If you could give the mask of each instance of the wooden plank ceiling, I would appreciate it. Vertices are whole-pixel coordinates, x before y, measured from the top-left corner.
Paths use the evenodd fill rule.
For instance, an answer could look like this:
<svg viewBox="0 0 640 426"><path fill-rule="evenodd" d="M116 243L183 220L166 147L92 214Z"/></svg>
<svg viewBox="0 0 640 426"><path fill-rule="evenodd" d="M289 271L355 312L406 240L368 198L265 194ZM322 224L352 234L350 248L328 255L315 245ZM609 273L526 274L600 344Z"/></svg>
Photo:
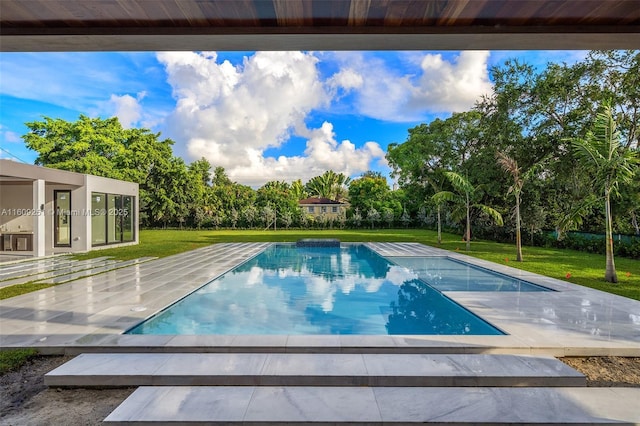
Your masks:
<svg viewBox="0 0 640 426"><path fill-rule="evenodd" d="M640 30L640 0L0 0L0 48L5 51L18 50L20 37L30 41L39 36L58 37L76 36L113 37L114 43L121 37L164 35L187 37L214 35L314 35L335 34L352 35L375 34L390 35L417 34L450 36L476 34L487 35L528 34L629 34L636 37Z"/></svg>

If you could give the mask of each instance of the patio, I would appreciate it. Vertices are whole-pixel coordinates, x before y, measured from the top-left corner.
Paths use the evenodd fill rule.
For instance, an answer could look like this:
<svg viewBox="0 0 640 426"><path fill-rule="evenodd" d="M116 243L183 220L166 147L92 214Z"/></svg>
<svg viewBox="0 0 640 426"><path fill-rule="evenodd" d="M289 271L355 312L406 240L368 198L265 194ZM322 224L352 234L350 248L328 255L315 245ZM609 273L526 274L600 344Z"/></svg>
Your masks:
<svg viewBox="0 0 640 426"><path fill-rule="evenodd" d="M551 288L556 292L513 293L503 292L446 292L448 296L507 332L507 336L275 335L122 335L124 331L267 247L270 243L217 244L162 259L147 260L0 302L0 345L4 347L35 347L43 353L81 355L45 375L45 384L56 387L83 387L140 386L105 419L106 424L173 423L217 424L259 422L264 424L305 423L404 424L408 422L472 424L482 423L501 424L638 424L640 418L628 401L637 400L640 388L586 388L583 376L552 357L596 355L638 356L640 352L640 302L415 243L368 243L369 247L384 256L431 256L446 255ZM5 275L39 267L24 262L3 264ZM65 262L63 256L38 262Z"/></svg>
<svg viewBox="0 0 640 426"><path fill-rule="evenodd" d="M640 302L455 253L413 243L368 243L369 247L384 256L414 256L445 255L545 286L558 291L541 293L445 292L448 296L506 332L506 336L389 336L324 335L320 336L282 335L275 336L221 335L210 336L122 335L124 331L264 249L269 243L227 243L214 245L170 257L137 263L97 275L80 278L65 284L0 301L0 346L5 347L35 347L44 353L75 354L83 352L136 351L194 351L217 352L242 351L303 352L309 351L332 352L359 352L364 348L378 352L483 353L542 354L556 356L578 356L601 355L637 356L640 351Z"/></svg>

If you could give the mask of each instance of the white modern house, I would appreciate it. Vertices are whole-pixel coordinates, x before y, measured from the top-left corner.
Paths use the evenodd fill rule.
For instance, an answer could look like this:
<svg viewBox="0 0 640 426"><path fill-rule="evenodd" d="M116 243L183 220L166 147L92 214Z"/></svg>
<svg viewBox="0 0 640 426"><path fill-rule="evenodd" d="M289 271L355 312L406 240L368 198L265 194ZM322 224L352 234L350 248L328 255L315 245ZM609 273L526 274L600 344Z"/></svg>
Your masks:
<svg viewBox="0 0 640 426"><path fill-rule="evenodd" d="M0 159L0 254L42 256L55 254L84 252L99 248L138 244L139 187L136 183L26 164Z"/></svg>

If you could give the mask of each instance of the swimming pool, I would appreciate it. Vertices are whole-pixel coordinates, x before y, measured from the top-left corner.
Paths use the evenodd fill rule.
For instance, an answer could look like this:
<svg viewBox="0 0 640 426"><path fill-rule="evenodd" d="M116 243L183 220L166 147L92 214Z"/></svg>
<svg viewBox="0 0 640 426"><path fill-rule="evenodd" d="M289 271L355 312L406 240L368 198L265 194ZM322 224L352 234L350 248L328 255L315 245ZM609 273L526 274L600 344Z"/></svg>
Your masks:
<svg viewBox="0 0 640 426"><path fill-rule="evenodd" d="M344 244L339 247L300 248L287 244L274 244L258 255L205 285L176 303L128 331L128 334L413 334L433 335L440 334L459 335L463 334L490 335L504 334L498 329L447 297L422 279L426 272L425 263L417 263L411 258L385 259L362 244Z"/></svg>

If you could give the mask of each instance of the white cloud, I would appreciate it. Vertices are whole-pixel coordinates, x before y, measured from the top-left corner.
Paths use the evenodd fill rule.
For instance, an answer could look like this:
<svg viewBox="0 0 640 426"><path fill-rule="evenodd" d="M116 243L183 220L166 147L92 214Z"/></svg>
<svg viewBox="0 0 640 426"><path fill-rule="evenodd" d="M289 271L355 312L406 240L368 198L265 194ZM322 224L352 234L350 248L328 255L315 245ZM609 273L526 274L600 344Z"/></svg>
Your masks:
<svg viewBox="0 0 640 426"><path fill-rule="evenodd" d="M139 92L135 98L127 94L120 96L112 94L109 101L109 108L112 112L110 114L115 115L119 120L121 124L124 128L130 128L139 123L142 116L142 107L139 102L146 96L146 92Z"/></svg>
<svg viewBox="0 0 640 426"><path fill-rule="evenodd" d="M350 140L336 141L332 123L325 122L320 128L305 132L308 138L304 155L294 156L264 157L262 151L248 148L245 150L246 160L242 165L234 166L227 170L230 177L234 180L253 186L259 186L270 180L279 180L292 181L301 178L303 182L330 169L351 176L369 170L372 161L384 162L384 151L376 142L368 142L358 149ZM217 158L213 155L207 158ZM200 146L206 146L204 142Z"/></svg>
<svg viewBox="0 0 640 426"><path fill-rule="evenodd" d="M376 119L394 121L420 121L428 114L463 111L471 108L482 95L490 93L492 88L489 78L488 63L489 51L469 51L447 60L440 54L403 54L383 59L375 55L361 52L341 52L333 54L332 58L341 64L342 69L333 76L331 81L355 93L355 105L359 113Z"/></svg>
<svg viewBox="0 0 640 426"><path fill-rule="evenodd" d="M444 60L440 54L427 54L420 65L423 73L419 81L419 86L415 88L412 94L411 105L417 109L426 108L432 112L464 111L472 107L483 95L491 93L492 85L489 79L487 63L489 56L489 51L464 51L457 57L455 63Z"/></svg>
<svg viewBox="0 0 640 426"><path fill-rule="evenodd" d="M230 177L242 183L257 186L269 180L281 180L306 179L322 173L329 168L349 175L367 170L372 159L385 157L382 150L376 143L368 143L358 150L350 141L337 142L331 123L325 123L318 129L306 129L305 120L311 111L328 105L330 96L321 80L317 66L318 58L311 53L293 52L258 52L244 59L242 65L234 66L228 61L218 62L216 53L171 52L157 54L158 60L165 65L167 75L177 101L175 110L169 119L169 127L175 129L177 141L185 141L188 154L193 158L206 157L213 165L225 167ZM272 157L264 156L265 149L282 146L293 135L308 138L304 155ZM358 87L358 77L346 72L334 79L336 85L345 88Z"/></svg>
<svg viewBox="0 0 640 426"><path fill-rule="evenodd" d="M10 130L9 130L4 126L0 124L0 135L2 136L2 140L5 142L10 143L21 143L22 141L21 137L16 133Z"/></svg>

